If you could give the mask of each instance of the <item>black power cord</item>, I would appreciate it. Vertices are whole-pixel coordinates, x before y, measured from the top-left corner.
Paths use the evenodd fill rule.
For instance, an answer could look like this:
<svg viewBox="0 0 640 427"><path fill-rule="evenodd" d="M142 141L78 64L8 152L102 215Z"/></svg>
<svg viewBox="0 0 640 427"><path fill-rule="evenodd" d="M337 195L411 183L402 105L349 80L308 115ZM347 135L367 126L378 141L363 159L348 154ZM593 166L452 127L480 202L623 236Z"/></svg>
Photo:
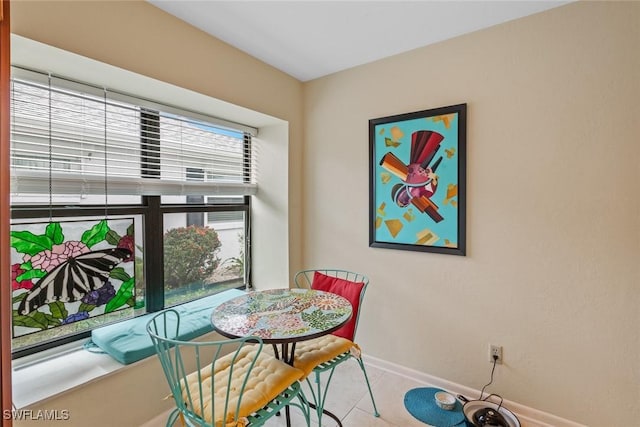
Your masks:
<svg viewBox="0 0 640 427"><path fill-rule="evenodd" d="M485 388L492 384L493 380L494 373L497 362L499 358L498 356L494 354L492 357L493 357L493 366L491 371L490 380L482 389L481 391L480 400L482 400Z"/></svg>

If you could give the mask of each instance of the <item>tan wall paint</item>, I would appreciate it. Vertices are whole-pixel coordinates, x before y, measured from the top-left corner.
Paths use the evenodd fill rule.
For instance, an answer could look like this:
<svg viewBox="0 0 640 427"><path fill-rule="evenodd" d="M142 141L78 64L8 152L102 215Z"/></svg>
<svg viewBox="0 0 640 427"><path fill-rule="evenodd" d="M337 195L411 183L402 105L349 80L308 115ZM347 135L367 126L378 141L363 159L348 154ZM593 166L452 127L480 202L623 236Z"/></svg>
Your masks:
<svg viewBox="0 0 640 427"><path fill-rule="evenodd" d="M640 417L639 324L639 237L638 164L640 148L634 143L638 136L639 4L578 3L305 84L305 103L301 105L300 83L142 2L12 2L12 32L289 121L289 197L290 271L296 270L303 250L305 266L337 265L367 272L372 278L358 338L369 354L473 387L480 387L488 380L487 342L504 345L505 364L497 370L494 390L510 399L590 425L631 425ZM469 103L468 194L468 256L464 258L367 248L367 119L461 102ZM138 35L147 43L151 35L159 44L146 52L134 41ZM304 190L304 228L299 229L300 191ZM306 118L304 166L301 145L303 108ZM59 404L64 405L78 397L70 392Z"/></svg>
<svg viewBox="0 0 640 427"><path fill-rule="evenodd" d="M304 267L333 266L362 271L371 277L358 334L365 353L478 389L489 380L488 343L503 345L505 364L498 366L492 390L505 398L591 426L637 425L640 413L640 208L639 191L640 3L580 2L305 83L304 212ZM368 119L468 102L468 256L462 257L368 248Z"/></svg>

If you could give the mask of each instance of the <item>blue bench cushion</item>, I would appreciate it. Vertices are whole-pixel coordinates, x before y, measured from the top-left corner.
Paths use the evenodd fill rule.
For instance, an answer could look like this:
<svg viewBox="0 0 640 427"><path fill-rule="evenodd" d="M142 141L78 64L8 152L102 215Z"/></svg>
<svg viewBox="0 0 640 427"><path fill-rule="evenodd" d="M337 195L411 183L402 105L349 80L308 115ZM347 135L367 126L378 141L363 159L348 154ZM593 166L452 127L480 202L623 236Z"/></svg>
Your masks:
<svg viewBox="0 0 640 427"><path fill-rule="evenodd" d="M122 364L130 364L156 353L151 340L146 330L146 326L149 321L156 313L151 313L96 329L92 330L91 341ZM180 340L190 340L213 330L211 324L211 313L213 308L230 299L245 294L245 292L237 289L231 289L208 297L173 307L180 315Z"/></svg>

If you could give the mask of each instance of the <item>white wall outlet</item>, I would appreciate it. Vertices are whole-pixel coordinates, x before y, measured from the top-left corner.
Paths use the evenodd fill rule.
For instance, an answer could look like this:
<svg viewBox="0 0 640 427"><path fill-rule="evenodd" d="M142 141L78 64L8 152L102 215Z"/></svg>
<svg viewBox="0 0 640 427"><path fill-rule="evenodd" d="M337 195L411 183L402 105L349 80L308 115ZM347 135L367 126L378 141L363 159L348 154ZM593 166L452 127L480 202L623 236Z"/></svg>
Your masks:
<svg viewBox="0 0 640 427"><path fill-rule="evenodd" d="M497 356L497 362L495 363L501 364L503 360L503 351L502 346L497 345L489 344L489 362L492 363L494 362L494 356Z"/></svg>

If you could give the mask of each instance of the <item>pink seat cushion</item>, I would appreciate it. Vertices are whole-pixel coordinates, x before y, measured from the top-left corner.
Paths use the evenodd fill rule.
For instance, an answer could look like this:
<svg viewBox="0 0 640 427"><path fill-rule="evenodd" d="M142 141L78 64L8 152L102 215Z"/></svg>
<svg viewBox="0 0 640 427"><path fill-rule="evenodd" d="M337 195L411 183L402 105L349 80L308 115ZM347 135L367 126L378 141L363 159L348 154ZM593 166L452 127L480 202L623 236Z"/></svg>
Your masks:
<svg viewBox="0 0 640 427"><path fill-rule="evenodd" d="M314 276L311 288L317 290L329 292L339 295L347 299L351 304L353 309L351 319L342 327L332 333L335 335L353 341L354 337L361 293L364 286L364 282L354 282L339 278L326 275L319 272L314 272Z"/></svg>

